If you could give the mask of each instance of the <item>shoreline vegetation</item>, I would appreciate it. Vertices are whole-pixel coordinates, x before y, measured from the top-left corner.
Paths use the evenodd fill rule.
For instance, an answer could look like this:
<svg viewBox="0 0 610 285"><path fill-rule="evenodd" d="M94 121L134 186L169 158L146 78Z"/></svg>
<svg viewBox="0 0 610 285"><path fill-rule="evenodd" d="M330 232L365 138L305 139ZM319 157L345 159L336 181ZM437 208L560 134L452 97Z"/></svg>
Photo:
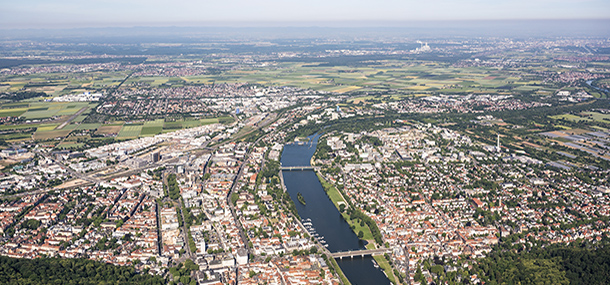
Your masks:
<svg viewBox="0 0 610 285"><path fill-rule="evenodd" d="M303 205L306 205L306 202L304 198L300 192L297 193L297 198L299 202Z"/></svg>
<svg viewBox="0 0 610 285"><path fill-rule="evenodd" d="M347 221L355 234L357 234L360 239L363 239L367 242L366 249L374 249L376 246L375 240L371 231L367 225L361 226L357 221L357 219L351 220L347 212L348 203L347 202L340 191L335 187L324 179L324 177L316 170L316 174L321 184L327 195L341 214L345 221ZM400 284L394 274L394 271L387 258L381 255L373 256L373 258L382 269L384 273L393 284Z"/></svg>

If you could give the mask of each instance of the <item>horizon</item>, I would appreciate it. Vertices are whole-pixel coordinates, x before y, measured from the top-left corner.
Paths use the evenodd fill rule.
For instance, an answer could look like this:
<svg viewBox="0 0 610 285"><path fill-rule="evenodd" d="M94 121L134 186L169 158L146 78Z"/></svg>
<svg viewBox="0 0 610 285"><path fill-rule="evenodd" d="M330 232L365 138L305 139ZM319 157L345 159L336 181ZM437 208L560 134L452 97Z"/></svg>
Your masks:
<svg viewBox="0 0 610 285"><path fill-rule="evenodd" d="M353 37L369 36L374 37L424 37L428 38L449 37L470 37L474 36L493 37L606 37L610 36L610 19L533 19L503 20L446 20L363 22L356 23L347 21L327 22L284 22L284 25L226 25L144 26L71 27L67 28L26 28L0 29L0 39L9 40L15 39L56 38L86 38L90 37L109 38L134 37L182 38L225 37L272 38Z"/></svg>
<svg viewBox="0 0 610 285"><path fill-rule="evenodd" d="M347 23L370 23L422 21L516 20L563 20L582 19L586 20L609 19L610 2L603 0L518 0L507 2L484 2L476 0L453 1L437 0L422 2L411 0L404 1L384 0L373 2L362 0L351 1L341 0L315 0L304 3L273 0L263 0L253 1L235 0L207 3L191 0L180 0L170 4L160 1L130 0L126 1L112 0L85 3L72 0L59 0L52 3L39 0L25 0L5 3L0 15L0 29L49 28L164 26L238 25L257 26L262 24L276 26L285 23Z"/></svg>

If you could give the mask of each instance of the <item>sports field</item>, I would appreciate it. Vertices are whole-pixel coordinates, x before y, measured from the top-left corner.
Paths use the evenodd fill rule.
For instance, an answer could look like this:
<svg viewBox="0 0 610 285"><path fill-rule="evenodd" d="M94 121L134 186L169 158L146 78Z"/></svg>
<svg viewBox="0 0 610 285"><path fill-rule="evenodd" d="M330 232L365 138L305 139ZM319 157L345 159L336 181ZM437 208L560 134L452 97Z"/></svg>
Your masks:
<svg viewBox="0 0 610 285"><path fill-rule="evenodd" d="M139 136L142 130L143 125L124 125L120 131L117 136L117 138L121 139L130 138L135 138Z"/></svg>

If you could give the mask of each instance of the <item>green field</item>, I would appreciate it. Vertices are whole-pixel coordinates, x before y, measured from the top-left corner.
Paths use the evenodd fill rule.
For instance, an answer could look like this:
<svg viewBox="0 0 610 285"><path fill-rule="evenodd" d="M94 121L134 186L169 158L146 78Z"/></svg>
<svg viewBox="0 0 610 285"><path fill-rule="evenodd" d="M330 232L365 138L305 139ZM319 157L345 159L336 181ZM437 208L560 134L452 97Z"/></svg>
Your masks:
<svg viewBox="0 0 610 285"><path fill-rule="evenodd" d="M144 123L144 127L163 127L164 123L164 119L157 119L153 121L148 121Z"/></svg>
<svg viewBox="0 0 610 285"><path fill-rule="evenodd" d="M165 122L163 128L165 130L173 130L182 129L182 122L180 121L177 121L173 122Z"/></svg>
<svg viewBox="0 0 610 285"><path fill-rule="evenodd" d="M124 125L121 129L117 136L117 138L123 139L126 138L135 138L139 136L142 130L143 125Z"/></svg>
<svg viewBox="0 0 610 285"><path fill-rule="evenodd" d="M200 125L206 125L210 124L219 123L219 119L221 118L211 118L207 119L201 119L198 121L202 124ZM224 117L222 118L226 118L228 117ZM232 118L231 116L230 118Z"/></svg>
<svg viewBox="0 0 610 285"><path fill-rule="evenodd" d="M0 139L5 141L12 140L29 139L33 136L29 133L11 133L9 134L4 134L0 135Z"/></svg>
<svg viewBox="0 0 610 285"><path fill-rule="evenodd" d="M60 124L42 124L37 128L37 132L42 131L50 131L55 129Z"/></svg>
<svg viewBox="0 0 610 285"><path fill-rule="evenodd" d="M39 140L43 140L54 139L64 137L68 135L71 131L72 130L51 130L49 131L36 131L34 134L34 139Z"/></svg>
<svg viewBox="0 0 610 285"><path fill-rule="evenodd" d="M27 111L29 109L27 108L13 108L11 109L0 109L0 117L6 117L10 116L13 117L17 117L21 115Z"/></svg>
<svg viewBox="0 0 610 285"><path fill-rule="evenodd" d="M570 114L561 114L563 115L550 116L548 117L559 120L562 119L563 119L576 122L579 121L585 121L589 122L593 120L586 118Z"/></svg>
<svg viewBox="0 0 610 285"><path fill-rule="evenodd" d="M201 126L201 122L198 120L189 120L187 121L183 121L182 123L182 127L185 128L191 128Z"/></svg>
<svg viewBox="0 0 610 285"><path fill-rule="evenodd" d="M589 118L596 121L610 123L610 114L604 114L596 112L584 112L580 114L586 116Z"/></svg>
<svg viewBox="0 0 610 285"><path fill-rule="evenodd" d="M75 148L79 148L85 145L83 144L85 143L75 143L69 142L67 143L62 143L57 146L59 148L66 149Z"/></svg>
<svg viewBox="0 0 610 285"><path fill-rule="evenodd" d="M232 70L216 74L179 77L134 77L129 79L125 86L132 84L142 84L154 87L170 83L174 86L182 86L184 81L191 84L226 83L247 83L269 85L292 86L317 90L341 93L347 93L355 91L384 91L391 90L406 94L412 94L418 92L428 93L432 91L440 91L444 93L511 94L510 90L527 93L552 92L556 90L541 86L541 81L536 78L523 78L514 74L492 68L482 67L455 67L448 63L423 61L416 62L400 60L384 60L371 65L352 66L328 65L324 62L307 64L300 62L282 62L273 67L243 66L236 70Z"/></svg>
<svg viewBox="0 0 610 285"><path fill-rule="evenodd" d="M28 120L43 119L50 118L54 116L66 116L73 115L77 112L84 107L94 108L98 103L76 102L32 102L26 112L20 114ZM82 118L79 120L82 121L86 117L83 113Z"/></svg>
<svg viewBox="0 0 610 285"><path fill-rule="evenodd" d="M97 123L90 123L86 124L82 124L78 125L77 130L95 130L101 126L101 124Z"/></svg>
<svg viewBox="0 0 610 285"><path fill-rule="evenodd" d="M161 126L143 126L140 135L143 136L152 136L158 134L159 134L163 131L163 127Z"/></svg>

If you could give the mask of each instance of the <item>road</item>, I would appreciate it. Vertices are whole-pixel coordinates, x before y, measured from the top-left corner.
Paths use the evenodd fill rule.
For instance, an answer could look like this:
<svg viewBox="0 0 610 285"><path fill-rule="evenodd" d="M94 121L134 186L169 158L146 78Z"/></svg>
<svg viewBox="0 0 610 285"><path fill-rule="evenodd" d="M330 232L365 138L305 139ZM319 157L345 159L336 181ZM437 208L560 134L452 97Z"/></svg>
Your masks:
<svg viewBox="0 0 610 285"><path fill-rule="evenodd" d="M180 212L182 216L182 221L183 221L182 225L183 229L183 237L185 241L186 249L186 255L188 255L188 257L192 259L193 258L193 254L191 250L188 237L189 229L188 229L184 214L184 210L181 203L179 202L178 201L180 208Z"/></svg>
<svg viewBox="0 0 610 285"><path fill-rule="evenodd" d="M37 153L46 158L50 160L54 163L66 169L66 171L74 177L93 183L97 183L101 182L101 180L89 177L89 176L84 175L81 173L75 171L71 168L58 161L56 161L53 157L48 155L47 153L42 153L44 152L37 151Z"/></svg>
<svg viewBox="0 0 610 285"><path fill-rule="evenodd" d="M248 253L252 253L250 247L249 249L248 240L244 232L243 227L239 221L239 217L237 215L236 210L231 202L231 197L233 193L236 193L238 183L243 173L244 166L248 160L254 146L256 146L258 143L264 136L261 136L255 141L249 149L234 179L230 190L226 198L226 202L229 206L232 215L238 227L240 232L240 236L243 242ZM259 130L267 125L277 118L273 112L266 118L254 129L249 133ZM237 137L232 139L224 142L223 144L237 140ZM263 163L261 166L261 170L264 168L265 164L263 159ZM221 146L220 144L215 147ZM248 134L244 134L242 137Z"/></svg>
<svg viewBox="0 0 610 285"><path fill-rule="evenodd" d="M231 203L231 198L232 194L236 191L239 180L243 173L244 165L245 165L252 150L252 148L250 148L242 163L241 164L237 174L236 175L232 184L232 186L226 198L226 202L236 223L237 223L240 233L241 238L243 242L248 253L251 253L251 249L250 249L248 244L248 240L244 232L243 227L239 221L239 217L237 216L236 211L232 202ZM253 145L257 145L256 144L262 137L256 141Z"/></svg>
<svg viewBox="0 0 610 285"><path fill-rule="evenodd" d="M83 107L73 115L71 116L64 122L56 128L56 130L60 130L64 128L67 125L73 120L89 108L87 107Z"/></svg>

